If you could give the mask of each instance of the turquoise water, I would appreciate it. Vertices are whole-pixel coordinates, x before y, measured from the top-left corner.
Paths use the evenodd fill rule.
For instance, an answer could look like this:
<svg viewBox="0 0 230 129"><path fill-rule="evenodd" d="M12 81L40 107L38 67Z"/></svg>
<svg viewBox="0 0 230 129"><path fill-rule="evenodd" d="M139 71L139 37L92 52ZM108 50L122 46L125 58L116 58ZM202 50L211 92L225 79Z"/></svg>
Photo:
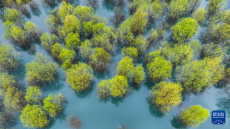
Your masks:
<svg viewBox="0 0 230 129"><path fill-rule="evenodd" d="M213 86L205 92L199 95L191 95L186 97L180 106L173 108L169 114L163 115L151 107L148 100L149 92L153 84L147 81L138 89L134 89L128 96L121 100L115 100L101 101L97 96L97 85L101 80L115 77L117 64L121 60L122 56L118 53L113 58L108 71L101 75L95 75L92 84L92 89L85 93L79 94L75 93L66 82L64 72L59 67L59 75L55 82L52 83L43 88L44 98L48 93L53 93L55 94L60 92L67 98L67 103L62 113L56 118L52 120L50 126L46 128L53 129L65 129L69 128L66 119L68 115L72 115L74 114L82 120L83 124L82 129L117 129L119 125L125 124L128 129L167 129L180 128L181 126L174 119L180 112L182 108L187 108L190 106L199 104L211 111L220 109L221 105L229 108L224 111L230 110L230 101L221 101L221 98L227 98L226 93L223 89L219 89ZM0 43L8 43L15 47L15 49L21 53L20 59L21 65L18 69L12 72L20 83L24 87L28 86L25 80L25 64L33 60L34 55L29 53L29 50L24 50L17 46L12 44L3 38L4 31L3 22L1 19L0 26ZM29 10L31 12L31 16L26 18L26 21L31 21L37 25L43 32L49 32L45 24L45 20L48 16L48 12L53 8L44 5L40 1L36 1L39 6L40 11L33 13ZM211 117L209 117L205 123L200 124L199 129L230 129L230 119L227 117L225 125L213 125L211 122ZM102 16L108 19L113 13L112 9L108 9L111 7L103 3L103 0L99 0L99 8L97 9L98 15ZM36 46L36 51L45 54L52 60L51 56L44 50L40 44L32 44ZM24 127L18 118L17 124L12 128L19 129L23 129ZM81 5L86 5L84 0L75 1ZM205 6L208 1L203 1L201 5ZM112 25L109 21L107 25ZM218 108L217 104L221 104ZM58 8L58 5L54 8ZM226 115L230 117L230 114Z"/></svg>

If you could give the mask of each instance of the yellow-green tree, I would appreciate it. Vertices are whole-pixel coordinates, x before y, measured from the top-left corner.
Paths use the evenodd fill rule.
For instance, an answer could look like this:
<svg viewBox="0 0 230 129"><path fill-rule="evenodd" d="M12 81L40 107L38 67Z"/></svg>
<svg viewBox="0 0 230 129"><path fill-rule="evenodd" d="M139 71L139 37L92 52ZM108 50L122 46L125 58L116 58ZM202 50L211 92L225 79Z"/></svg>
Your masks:
<svg viewBox="0 0 230 129"><path fill-rule="evenodd" d="M25 25L25 29L27 33L29 33L32 38L34 38L34 40L39 40L40 32L40 30L34 23L30 22L26 22Z"/></svg>
<svg viewBox="0 0 230 129"><path fill-rule="evenodd" d="M98 48L95 48L93 54L89 56L89 64L97 71L102 71L107 69L109 65L110 61L111 57L110 59L110 54L105 51L104 49L100 48L96 47Z"/></svg>
<svg viewBox="0 0 230 129"><path fill-rule="evenodd" d="M41 37L40 36L42 46L48 51L51 52L51 47L56 43L58 38L57 37L57 36L53 34L54 35L51 35L47 33L43 33Z"/></svg>
<svg viewBox="0 0 230 129"><path fill-rule="evenodd" d="M149 41L148 43L145 38L141 35L137 36L134 40L133 44L130 46L136 47L140 56L142 54L147 51L145 50L147 49L149 45Z"/></svg>
<svg viewBox="0 0 230 129"><path fill-rule="evenodd" d="M80 48L80 52L82 57L86 60L88 60L90 55L91 55L92 51L91 46L92 46L89 40L87 39L81 44Z"/></svg>
<svg viewBox="0 0 230 129"><path fill-rule="evenodd" d="M51 61L47 58L48 57L39 53L36 53L35 57L35 61L33 61L29 63L26 64L26 80L30 83L38 83L47 82L51 82L55 80L55 76L58 66L57 64Z"/></svg>
<svg viewBox="0 0 230 129"><path fill-rule="evenodd" d="M121 61L118 63L117 72L118 75L122 75L126 77L127 78L129 78L134 67L133 60L132 58L125 56L127 57L123 57Z"/></svg>
<svg viewBox="0 0 230 129"><path fill-rule="evenodd" d="M128 82L126 77L122 75L117 75L112 79L110 79L108 80L110 89L110 94L114 97L121 97L126 94L126 93L128 86Z"/></svg>
<svg viewBox="0 0 230 129"><path fill-rule="evenodd" d="M198 8L198 10L197 8L193 14L192 12L191 18L195 19L195 21L196 19L198 23L201 23L206 19L208 11L206 10L204 9L206 8Z"/></svg>
<svg viewBox="0 0 230 129"><path fill-rule="evenodd" d="M173 39L180 43L182 43L186 42L186 40L193 37L197 32L199 28L198 22L196 20L189 17L183 19L177 23L172 27L171 28L172 33L173 35Z"/></svg>
<svg viewBox="0 0 230 129"><path fill-rule="evenodd" d="M131 80L133 84L138 86L143 82L145 78L145 74L144 69L142 66L143 65L139 65L137 66L132 70L131 79Z"/></svg>
<svg viewBox="0 0 230 129"><path fill-rule="evenodd" d="M9 73L4 73L4 72L0 74L0 92L3 91L7 91L7 89L11 87L15 87L16 86L16 82L14 76L7 74Z"/></svg>
<svg viewBox="0 0 230 129"><path fill-rule="evenodd" d="M68 69L66 74L67 78L67 82L71 85L72 88L78 92L80 92L89 88L90 86L90 84L93 78L93 71L91 67L91 66L88 65L84 63L80 62L77 64L76 64L69 69Z"/></svg>
<svg viewBox="0 0 230 129"><path fill-rule="evenodd" d="M101 47L102 48L109 53L111 53L113 49L113 46L110 42L109 35L105 33L101 34L100 34L96 36L93 38L93 43L92 41L93 45L93 46L97 47Z"/></svg>
<svg viewBox="0 0 230 129"><path fill-rule="evenodd" d="M65 20L63 20L64 26L65 29L67 33L72 33L70 32L75 33L79 33L80 31L80 21L76 16L72 15L67 15L66 17L65 15Z"/></svg>
<svg viewBox="0 0 230 129"><path fill-rule="evenodd" d="M33 128L42 128L46 127L49 123L49 120L46 114L39 105L30 105L28 104L21 112L21 113L20 117L21 121L22 122L24 127Z"/></svg>
<svg viewBox="0 0 230 129"><path fill-rule="evenodd" d="M18 55L19 57L20 53L15 51L13 47L9 45L4 44L0 44L0 69L11 70L17 67L19 64L17 60L18 60Z"/></svg>
<svg viewBox="0 0 230 129"><path fill-rule="evenodd" d="M108 81L106 80L102 80L98 85L98 94L100 98L107 98L108 97L110 93L109 90L110 86Z"/></svg>
<svg viewBox="0 0 230 129"><path fill-rule="evenodd" d="M182 98L181 93L183 89L179 83L168 82L162 81L154 86L150 92L150 96L152 100L153 105L154 103L155 108L159 109L162 113L166 113L170 112L171 108L177 106L182 100Z"/></svg>
<svg viewBox="0 0 230 129"><path fill-rule="evenodd" d="M80 39L78 38L80 38L78 33L71 33L73 32L69 33L65 40L66 42L66 47L70 49L74 49L77 50L79 45L80 45Z"/></svg>
<svg viewBox="0 0 230 129"><path fill-rule="evenodd" d="M205 122L210 115L209 112L209 110L204 108L200 105L193 105L195 106L191 106L185 110L186 109L183 109L179 116L179 120L185 125L187 126L198 127L201 123Z"/></svg>
<svg viewBox="0 0 230 129"><path fill-rule="evenodd" d="M206 58L200 61L192 61L182 66L177 67L176 70L177 80L182 84L185 91L188 92L198 93L202 91L206 88L213 84L216 84L219 80L223 78L224 68L224 66L220 63L222 62L222 58L220 57L218 57L213 59L207 58Z"/></svg>
<svg viewBox="0 0 230 129"><path fill-rule="evenodd" d="M80 6L78 6L74 9L73 14L74 15L78 18L79 18L79 19L82 23L87 21L91 20L91 17L96 14L94 11L95 10L91 7L83 6L78 5Z"/></svg>
<svg viewBox="0 0 230 129"><path fill-rule="evenodd" d="M138 52L137 48L133 47L124 47L122 50L122 54L124 57L127 56L131 58L135 61L138 57Z"/></svg>
<svg viewBox="0 0 230 129"><path fill-rule="evenodd" d="M53 117L57 115L58 115L58 114L62 109L62 103L64 99L64 96L60 93L56 95L51 94L47 95L49 96L45 98L43 102L43 109L48 112L51 117Z"/></svg>
<svg viewBox="0 0 230 129"><path fill-rule="evenodd" d="M28 103L32 104L33 103L37 103L42 101L41 97L42 95L42 93L40 89L36 86L30 86L26 89L26 93L25 98Z"/></svg>
<svg viewBox="0 0 230 129"><path fill-rule="evenodd" d="M170 76L171 78L172 67L171 62L166 60L162 57L157 57L155 58L154 58L153 62L148 63L147 66L148 73L150 77L151 80L154 81L158 81L169 78Z"/></svg>
<svg viewBox="0 0 230 129"><path fill-rule="evenodd" d="M170 17L174 18L172 19L177 19L181 17L186 14L189 10L189 8L188 1L186 0L173 0L170 2L169 9L170 13Z"/></svg>
<svg viewBox="0 0 230 129"><path fill-rule="evenodd" d="M7 20L11 21L16 24L20 27L22 28L23 27L22 23L23 21L23 17L21 13L15 9L14 8L10 9L11 8L6 8L4 11L4 18L7 22Z"/></svg>
<svg viewBox="0 0 230 129"><path fill-rule="evenodd" d="M69 4L71 3L67 3L64 1L63 0L57 13L57 14L60 19L63 20L66 18L64 17L70 14L72 14L74 8L73 5Z"/></svg>

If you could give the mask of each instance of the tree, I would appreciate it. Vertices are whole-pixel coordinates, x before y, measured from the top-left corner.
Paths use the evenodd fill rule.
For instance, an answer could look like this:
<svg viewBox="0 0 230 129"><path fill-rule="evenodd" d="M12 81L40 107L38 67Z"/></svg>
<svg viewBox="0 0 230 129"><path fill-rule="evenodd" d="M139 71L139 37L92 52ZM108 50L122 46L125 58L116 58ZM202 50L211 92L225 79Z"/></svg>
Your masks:
<svg viewBox="0 0 230 129"><path fill-rule="evenodd" d="M176 69L177 81L181 82L185 91L187 92L198 93L202 91L211 85L216 83L218 80L222 79L224 70L224 67L225 66L221 65L222 60L221 57L220 57L212 59L206 58L200 61L192 61L182 66L177 67Z"/></svg>
<svg viewBox="0 0 230 129"><path fill-rule="evenodd" d="M157 57L155 58L154 58L153 62L148 63L147 66L148 73L150 77L151 80L154 81L158 81L169 78L170 76L171 78L172 67L171 62L166 60L162 57Z"/></svg>
<svg viewBox="0 0 230 129"><path fill-rule="evenodd" d="M95 10L91 7L83 6L78 5L80 6L77 6L74 10L73 15L74 15L79 19L81 20L81 23L88 21L90 21L91 17L96 14L94 11Z"/></svg>
<svg viewBox="0 0 230 129"><path fill-rule="evenodd" d="M7 22L7 20L11 21L16 24L22 28L23 28L22 21L23 21L23 17L21 13L15 9L11 8L13 9L7 8L4 10L4 18Z"/></svg>
<svg viewBox="0 0 230 129"><path fill-rule="evenodd" d="M198 23L201 23L206 19L208 11L206 10L204 9L206 8L198 8L198 10L197 8L193 14L192 12L191 18L195 19Z"/></svg>
<svg viewBox="0 0 230 129"><path fill-rule="evenodd" d="M210 115L209 112L209 110L204 108L200 105L193 105L195 106L191 106L185 110L183 109L179 116L179 120L185 125L187 126L198 127L200 124L201 123L205 122Z"/></svg>
<svg viewBox="0 0 230 129"><path fill-rule="evenodd" d="M132 58L125 56L127 57L123 57L121 61L118 63L117 72L118 75L122 75L126 77L127 78L129 78L131 74L131 70L132 71L134 67L133 60Z"/></svg>
<svg viewBox="0 0 230 129"><path fill-rule="evenodd" d="M62 20L64 20L65 16L70 15L68 14L72 14L73 10L73 5L69 4L71 3L65 3L67 2L63 1L62 2L57 13L58 17Z"/></svg>
<svg viewBox="0 0 230 129"><path fill-rule="evenodd" d="M82 57L86 60L88 60L90 55L91 55L92 51L91 46L92 46L90 42L91 41L87 39L81 44L80 48L80 52Z"/></svg>
<svg viewBox="0 0 230 129"><path fill-rule="evenodd" d="M110 21L116 26L117 26L122 22L125 20L125 15L122 11L122 8L120 7L114 7L114 15L110 17Z"/></svg>
<svg viewBox="0 0 230 129"><path fill-rule="evenodd" d="M60 93L56 95L50 94L49 95L49 96L44 99L43 103L44 105L43 104L43 109L48 112L51 117L53 117L57 115L58 115L58 114L62 109L62 103L64 99L64 96Z"/></svg>
<svg viewBox="0 0 230 129"><path fill-rule="evenodd" d="M212 27L211 34L211 36L212 42L213 40L215 44L223 44L221 45L226 46L230 44L230 25L225 23L221 24L217 24Z"/></svg>
<svg viewBox="0 0 230 129"><path fill-rule="evenodd" d="M7 91L7 89L11 87L15 87L16 86L16 82L14 76L7 74L9 73L4 73L4 72L0 74L0 91Z"/></svg>
<svg viewBox="0 0 230 129"><path fill-rule="evenodd" d="M12 25L11 28L10 33L11 31L12 38L17 42L24 46L26 42L25 32L26 33L23 29L22 29L19 27L15 25Z"/></svg>
<svg viewBox="0 0 230 129"><path fill-rule="evenodd" d="M49 15L48 19L47 17L45 21L45 22L48 27L49 30L53 33L55 33L57 30L58 23L60 22L58 18L57 17L53 15Z"/></svg>
<svg viewBox="0 0 230 129"><path fill-rule="evenodd" d="M129 10L131 14L135 12L136 12L136 10L145 4L146 4L145 1L146 0L133 0L129 8Z"/></svg>
<svg viewBox="0 0 230 129"><path fill-rule="evenodd" d="M109 91L110 86L107 80L102 80L98 85L98 94L100 98L107 98L109 95L110 94Z"/></svg>
<svg viewBox="0 0 230 129"><path fill-rule="evenodd" d="M146 64L153 62L156 57L163 57L161 56L162 52L162 51L158 49L159 50L154 51L149 53L145 56L144 61Z"/></svg>
<svg viewBox="0 0 230 129"><path fill-rule="evenodd" d="M59 43L55 43L51 48L52 54L55 58L58 58L63 48Z"/></svg>
<svg viewBox="0 0 230 129"><path fill-rule="evenodd" d="M35 57L35 61L30 62L32 63L27 63L26 66L26 80L30 83L38 83L47 82L51 82L55 80L54 76L56 73L58 66L56 63L49 61L50 60L46 56L39 53L36 53Z"/></svg>
<svg viewBox="0 0 230 129"><path fill-rule="evenodd" d="M192 46L189 44L177 44L172 48L168 48L172 50L168 53L168 57L171 62L176 64L177 65L182 65L192 60L194 56L194 54Z"/></svg>
<svg viewBox="0 0 230 129"><path fill-rule="evenodd" d="M25 102L24 96L22 90L21 92L18 88L14 87L9 87L5 93L5 97L4 104L7 111L10 112L15 111L20 112L22 110L26 103Z"/></svg>
<svg viewBox="0 0 230 129"><path fill-rule="evenodd" d="M74 115L70 116L68 116L67 121L68 121L68 125L72 128L74 129L78 129L82 127L82 123L81 119L78 118Z"/></svg>
<svg viewBox="0 0 230 129"><path fill-rule="evenodd" d="M133 47L124 47L122 50L122 54L124 57L127 56L131 58L135 61L138 57L138 52L137 48Z"/></svg>
<svg viewBox="0 0 230 129"><path fill-rule="evenodd" d="M199 26L196 20L193 19L189 17L190 18L185 18L180 21L177 23L172 27L171 26L171 30L173 34L173 39L180 43L182 43L186 42L186 40L193 37L197 32L199 28Z"/></svg>
<svg viewBox="0 0 230 129"><path fill-rule="evenodd" d="M160 110L162 113L166 113L170 112L171 107L174 107L178 105L182 100L182 98L181 93L183 89L179 83L168 82L162 81L154 86L150 92L150 96L152 100L152 102L156 108Z"/></svg>
<svg viewBox="0 0 230 129"><path fill-rule="evenodd" d="M40 36L42 46L48 51L51 52L51 47L56 43L58 38L57 37L57 36L53 34L53 35L50 36L48 33L43 33L41 37Z"/></svg>
<svg viewBox="0 0 230 129"><path fill-rule="evenodd" d="M80 31L80 22L78 18L75 17L77 16L71 15L67 15L66 17L65 15L65 20L63 20L64 26L65 29L67 33L72 33L70 32L75 33L79 33Z"/></svg>
<svg viewBox="0 0 230 129"><path fill-rule="evenodd" d="M61 51L58 57L60 61L61 60L63 63L65 60L69 60L72 61L73 60L75 55L75 51L73 50L68 49L64 48L62 49L61 50Z"/></svg>
<svg viewBox="0 0 230 129"><path fill-rule="evenodd" d="M131 32L135 34L136 35L140 34L144 31L147 24L147 18L148 14L147 11L146 6L141 6L141 7L137 9L137 11L133 14L134 15L130 17L131 27Z"/></svg>
<svg viewBox="0 0 230 129"><path fill-rule="evenodd" d="M226 52L226 48L223 47L219 45L211 43L208 44L204 46L203 47L200 55L201 57L202 58L206 58L204 57L211 58L222 57L224 56Z"/></svg>
<svg viewBox="0 0 230 129"><path fill-rule="evenodd" d="M110 59L110 54L105 51L104 49L96 47L94 50L93 54L89 56L89 60L90 60L89 64L96 70L99 71L99 72L107 69L109 65L110 61L111 57Z"/></svg>
<svg viewBox="0 0 230 129"><path fill-rule="evenodd" d="M109 53L111 53L113 49L113 45L111 43L110 45L109 35L105 33L101 34L100 34L94 37L93 40L93 45L96 47L101 47L102 48Z"/></svg>
<svg viewBox="0 0 230 129"><path fill-rule="evenodd" d="M19 64L17 60L18 60L18 55L19 57L20 53L15 51L13 47L9 45L4 44L0 44L0 69L12 70L12 69L16 68Z"/></svg>
<svg viewBox="0 0 230 129"><path fill-rule="evenodd" d="M208 4L208 11L209 15L217 15L215 14L219 13L220 9L225 5L225 0L210 0Z"/></svg>
<svg viewBox="0 0 230 129"><path fill-rule="evenodd" d="M80 92L89 88L90 86L90 84L93 78L93 71L91 67L91 66L88 65L84 63L80 62L77 64L76 64L69 69L68 69L66 74L67 78L67 82L71 85L72 88L78 92Z"/></svg>
<svg viewBox="0 0 230 129"><path fill-rule="evenodd" d="M35 40L39 40L40 34L40 30L34 23L30 22L26 22L25 24L25 28L26 32L28 32L34 39Z"/></svg>
<svg viewBox="0 0 230 129"><path fill-rule="evenodd" d="M112 79L110 79L108 80L110 89L110 94L114 97L121 97L126 94L126 93L128 86L128 82L126 77L122 75L117 75Z"/></svg>
<svg viewBox="0 0 230 129"><path fill-rule="evenodd" d="M42 95L42 93L40 89L36 86L29 86L26 90L26 94L25 98L27 102L31 104L34 103L38 103L42 101L41 97Z"/></svg>
<svg viewBox="0 0 230 129"><path fill-rule="evenodd" d="M173 0L170 2L169 9L170 13L170 17L174 18L172 19L177 19L181 17L186 14L189 10L189 8L188 1L186 0Z"/></svg>
<svg viewBox="0 0 230 129"><path fill-rule="evenodd" d="M24 127L35 128L42 128L48 125L49 124L49 120L46 114L39 105L28 105L30 104L26 105L24 109L21 111L21 115L20 116L21 122L22 122Z"/></svg>
<svg viewBox="0 0 230 129"><path fill-rule="evenodd" d="M141 35L140 35L134 39L134 43L130 46L133 46L137 48L139 55L143 54L145 52L149 45L149 41L148 43L145 38Z"/></svg>
<svg viewBox="0 0 230 129"><path fill-rule="evenodd" d="M66 42L66 47L70 49L75 49L76 51L79 45L80 47L80 39L78 38L80 38L78 33L71 33L73 32L69 33L65 40Z"/></svg>
<svg viewBox="0 0 230 129"><path fill-rule="evenodd" d="M159 18L163 15L164 11L164 3L159 0L157 0L153 1L153 2L149 7L149 12L148 12L150 24L151 23L156 19Z"/></svg>
<svg viewBox="0 0 230 129"><path fill-rule="evenodd" d="M145 74L144 69L142 66L143 65L139 65L135 67L132 72L131 76L131 80L134 85L139 85L143 82L145 78Z"/></svg>

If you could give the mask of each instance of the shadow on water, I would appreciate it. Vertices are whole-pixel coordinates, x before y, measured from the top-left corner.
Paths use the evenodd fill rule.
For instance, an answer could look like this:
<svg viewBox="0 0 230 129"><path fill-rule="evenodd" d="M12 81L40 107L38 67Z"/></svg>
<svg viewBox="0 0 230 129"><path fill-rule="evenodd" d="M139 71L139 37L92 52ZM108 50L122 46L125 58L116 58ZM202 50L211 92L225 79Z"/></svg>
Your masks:
<svg viewBox="0 0 230 129"><path fill-rule="evenodd" d="M115 5L111 2L107 2L106 0L103 0L103 3L102 4L104 8L105 6L106 10L110 11L114 11L114 9Z"/></svg>
<svg viewBox="0 0 230 129"><path fill-rule="evenodd" d="M165 114L161 112L155 108L154 109L154 105L152 103L150 98L148 98L150 97L146 98L146 100L149 106L149 108L151 115L155 116L153 117L162 118L164 115Z"/></svg>
<svg viewBox="0 0 230 129"><path fill-rule="evenodd" d="M81 92L75 92L75 95L79 98L83 99L91 94L92 94L92 92L95 88L96 83L97 82L93 81L92 80L90 88Z"/></svg>
<svg viewBox="0 0 230 129"><path fill-rule="evenodd" d="M31 7L32 14L35 16L39 17L41 14L41 10L39 8L33 9Z"/></svg>
<svg viewBox="0 0 230 129"><path fill-rule="evenodd" d="M229 117L230 115L230 95L226 96L228 97L225 97L217 99L217 101L216 105L218 108L218 110L222 110L226 112L228 115L225 115Z"/></svg>
<svg viewBox="0 0 230 129"><path fill-rule="evenodd" d="M151 90L154 85L155 87L155 83L150 81L149 78L148 74L147 76L146 74L146 78L143 84L144 84L145 87L149 90ZM146 73L146 72L145 71L145 73Z"/></svg>
<svg viewBox="0 0 230 129"><path fill-rule="evenodd" d="M178 118L178 116L173 116L173 119L171 120L171 124L174 128L179 129L188 129L188 127L187 127L180 122Z"/></svg>
<svg viewBox="0 0 230 129"><path fill-rule="evenodd" d="M111 73L109 69L103 72L94 72L94 77L95 75L96 79L105 79L107 77L111 77Z"/></svg>
<svg viewBox="0 0 230 129"><path fill-rule="evenodd" d="M116 98L111 97L111 103L115 105L117 107L121 104L119 103L123 103L123 102L125 98L126 97Z"/></svg>

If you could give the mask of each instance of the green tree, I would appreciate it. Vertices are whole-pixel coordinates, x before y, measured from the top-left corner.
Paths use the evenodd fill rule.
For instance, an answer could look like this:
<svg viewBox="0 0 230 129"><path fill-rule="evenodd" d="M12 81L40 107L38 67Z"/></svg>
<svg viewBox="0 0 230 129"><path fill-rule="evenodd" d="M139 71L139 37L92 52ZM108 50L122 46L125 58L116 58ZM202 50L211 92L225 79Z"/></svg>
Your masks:
<svg viewBox="0 0 230 129"><path fill-rule="evenodd" d="M149 12L148 13L149 17L149 21L152 23L154 20L159 18L163 15L164 11L164 3L159 0L154 0L153 2L149 7Z"/></svg>
<svg viewBox="0 0 230 129"><path fill-rule="evenodd" d="M67 2L63 1L62 2L57 13L58 17L62 20L63 20L66 18L64 17L70 14L72 14L74 8L73 5L69 4L71 3L65 3Z"/></svg>
<svg viewBox="0 0 230 129"><path fill-rule="evenodd" d="M75 51L73 50L68 49L64 48L63 48L60 53L58 57L60 61L61 60L63 63L65 60L69 60L72 61L73 60L75 55Z"/></svg>
<svg viewBox="0 0 230 129"><path fill-rule="evenodd" d="M7 89L11 87L15 87L16 86L16 82L14 76L12 76L7 73L4 73L4 72L0 74L0 91L7 91Z"/></svg>
<svg viewBox="0 0 230 129"><path fill-rule="evenodd" d="M78 48L79 45L80 47L80 39L78 38L80 38L78 33L69 33L65 40L66 42L66 47L70 49L74 49L77 50Z"/></svg>
<svg viewBox="0 0 230 129"><path fill-rule="evenodd" d="M129 78L134 67L133 60L132 58L125 56L127 57L123 57L121 61L118 63L117 72L118 75L122 75L126 77L127 78Z"/></svg>
<svg viewBox="0 0 230 129"><path fill-rule="evenodd" d="M145 38L141 35L139 35L139 36L135 38L134 43L130 46L133 46L137 48L139 55L143 54L145 52L149 45L149 41L148 43Z"/></svg>
<svg viewBox="0 0 230 129"><path fill-rule="evenodd" d="M76 64L69 69L68 69L66 74L67 78L67 82L71 85L72 88L78 92L80 92L89 88L90 86L90 84L93 78L93 71L91 67L91 66L88 65L84 63L80 62L77 64Z"/></svg>
<svg viewBox="0 0 230 129"><path fill-rule="evenodd" d="M40 30L34 23L30 22L26 22L25 24L25 28L26 32L28 32L30 35L31 36L35 39L33 40L39 40Z"/></svg>
<svg viewBox="0 0 230 129"><path fill-rule="evenodd" d="M211 43L208 44L204 46L203 47L201 53L201 58L206 58L204 57L211 58L222 57L224 56L226 52L226 48L223 47L219 45Z"/></svg>
<svg viewBox="0 0 230 129"><path fill-rule="evenodd" d="M4 10L4 19L7 20L11 21L16 24L22 28L23 27L22 23L23 19L23 17L21 13L15 9L11 8L13 9L7 8Z"/></svg>
<svg viewBox="0 0 230 129"><path fill-rule="evenodd" d="M48 125L49 124L49 120L46 114L39 105L30 105L28 104L21 112L21 113L20 117L21 121L22 122L24 127L35 128L42 128Z"/></svg>
<svg viewBox="0 0 230 129"><path fill-rule="evenodd" d="M153 62L156 57L161 57L161 55L162 51L158 49L158 50L151 52L146 55L144 59L144 62L147 64L151 62Z"/></svg>
<svg viewBox="0 0 230 129"><path fill-rule="evenodd" d="M110 59L110 54L105 51L104 49L96 47L94 50L93 54L89 56L89 61L90 59L89 63L95 70L100 71L106 70L108 68L110 61L111 57Z"/></svg>
<svg viewBox="0 0 230 129"><path fill-rule="evenodd" d="M189 10L189 8L188 1L186 0L173 0L170 2L169 9L170 13L170 17L174 18L172 19L177 19L181 17L186 14Z"/></svg>
<svg viewBox="0 0 230 129"><path fill-rule="evenodd" d="M75 33L79 33L80 31L80 22L78 18L76 16L72 15L68 15L64 18L66 19L64 21L63 19L64 27L67 33L71 33L71 32Z"/></svg>
<svg viewBox="0 0 230 129"><path fill-rule="evenodd" d="M190 14L194 12L200 5L201 4L201 0L188 0L188 2Z"/></svg>
<svg viewBox="0 0 230 129"><path fill-rule="evenodd" d="M40 102L43 100L41 98L42 94L41 90L36 86L30 86L26 89L26 93L25 98L27 102L31 104L34 103Z"/></svg>
<svg viewBox="0 0 230 129"><path fill-rule="evenodd" d="M177 41L178 42L182 43L186 42L186 40L193 37L197 32L199 28L199 26L196 20L193 19L189 17L187 18L185 18L183 19L177 23L172 27L171 26L171 30L173 34L173 39Z"/></svg>
<svg viewBox="0 0 230 129"><path fill-rule="evenodd" d="M148 73L150 77L151 80L154 81L158 81L169 78L170 76L171 78L172 67L171 62L166 60L162 57L157 57L155 58L154 58L153 62L148 63L147 66Z"/></svg>
<svg viewBox="0 0 230 129"><path fill-rule="evenodd" d="M42 46L48 51L51 52L51 47L57 42L57 38L58 39L56 35L54 35L54 34L50 36L51 35L47 33L43 33L41 37L40 36Z"/></svg>
<svg viewBox="0 0 230 129"><path fill-rule="evenodd" d="M82 6L77 6L74 10L73 15L74 15L80 19L82 23L90 20L92 16L93 15L97 14L95 13L93 8L92 7Z"/></svg>
<svg viewBox="0 0 230 129"><path fill-rule="evenodd" d="M198 10L197 8L193 14L192 12L191 18L195 19L195 21L196 19L198 23L201 23L206 19L208 11L206 10L204 9L206 8L198 8Z"/></svg>
<svg viewBox="0 0 230 129"><path fill-rule="evenodd" d="M171 107L175 107L176 106L182 101L182 97L181 93L183 89L179 83L168 82L162 81L154 86L150 92L150 96L152 100L152 102L156 108L160 110L162 113L166 113L170 112Z"/></svg>
<svg viewBox="0 0 230 129"><path fill-rule="evenodd" d="M43 109L48 112L51 117L53 117L57 115L58 115L58 114L62 109L62 105L64 98L64 96L60 93L56 95L50 94L49 95L49 96L44 99L43 103L44 105L43 104Z"/></svg>
<svg viewBox="0 0 230 129"><path fill-rule="evenodd" d="M59 20L56 16L52 15L49 15L48 19L47 17L45 21L45 22L48 27L49 30L53 33L57 32L57 30L56 30L58 25L60 21Z"/></svg>
<svg viewBox="0 0 230 129"><path fill-rule="evenodd" d="M185 110L183 109L179 116L179 120L185 125L187 126L198 127L200 124L201 123L205 122L210 115L209 112L209 110L204 108L200 105L193 105L195 106L191 106Z"/></svg>
<svg viewBox="0 0 230 129"><path fill-rule="evenodd" d="M15 111L20 112L22 110L26 103L25 102L24 96L23 92L18 89L19 88L13 87L9 87L5 93L5 97L4 104L7 111L10 112Z"/></svg>
<svg viewBox="0 0 230 129"><path fill-rule="evenodd" d="M109 35L105 33L101 34L100 34L96 36L93 38L93 42L92 42L95 47L101 47L102 48L109 53L111 53L113 49L113 45L111 43L110 45Z"/></svg>
<svg viewBox="0 0 230 129"><path fill-rule="evenodd" d="M144 31L147 24L148 19L147 18L148 14L147 11L146 6L141 6L141 7L137 9L137 11L133 14L134 15L130 17L131 27L131 32L135 34L136 35L140 34Z"/></svg>
<svg viewBox="0 0 230 129"><path fill-rule="evenodd" d="M51 47L52 55L56 58L58 58L63 48L61 45L62 44L56 43Z"/></svg>
<svg viewBox="0 0 230 129"><path fill-rule="evenodd" d="M91 41L87 39L81 44L80 48L80 52L82 57L86 60L88 60L90 55L91 55L92 51L91 45L92 46L90 42Z"/></svg>
<svg viewBox="0 0 230 129"><path fill-rule="evenodd" d="M126 77L122 75L117 75L112 79L110 79L108 80L110 89L110 94L114 97L121 97L126 94L126 93L128 86L128 82Z"/></svg>
<svg viewBox="0 0 230 129"><path fill-rule="evenodd" d="M132 72L131 76L131 80L134 85L139 85L143 82L145 78L145 74L144 69L142 66L143 65L139 65L135 67Z"/></svg>
<svg viewBox="0 0 230 129"><path fill-rule="evenodd" d="M214 41L215 44L219 44L222 43L224 47L225 46L226 46L230 44L230 25L225 23L223 24L217 24L212 27L211 33L211 37L212 41Z"/></svg>
<svg viewBox="0 0 230 129"><path fill-rule="evenodd" d="M177 81L181 82L181 83L183 86L185 91L188 92L198 93L202 91L206 88L213 84L216 84L217 81L223 78L224 67L225 66L221 65L222 60L221 57L217 57L219 58L209 59L211 58L206 58L200 61L192 61L182 66L177 67L176 69Z"/></svg>
<svg viewBox="0 0 230 129"><path fill-rule="evenodd" d="M29 63L26 64L26 80L30 83L38 83L47 82L51 82L55 80L54 76L56 73L58 66L57 64L51 61L47 58L48 57L39 53L36 53L35 57L35 61L33 61Z"/></svg>
<svg viewBox="0 0 230 129"><path fill-rule="evenodd" d="M124 47L122 50L122 54L124 57L127 56L131 58L135 61L138 57L138 52L137 48L133 47Z"/></svg>
<svg viewBox="0 0 230 129"><path fill-rule="evenodd" d="M22 29L19 27L15 25L13 25L12 27L11 25L11 30L10 31L13 39L17 41L19 43L21 44L19 45L25 46L26 44L26 39L25 34L26 32Z"/></svg>
<svg viewBox="0 0 230 129"><path fill-rule="evenodd" d="M208 11L209 15L216 15L218 12L219 14L219 12L221 9L225 4L225 0L210 0L208 4Z"/></svg>
<svg viewBox="0 0 230 129"><path fill-rule="evenodd" d="M107 98L109 95L110 94L109 89L110 87L108 86L110 86L108 81L106 80L102 80L98 85L98 94L100 98Z"/></svg>
<svg viewBox="0 0 230 129"><path fill-rule="evenodd" d="M18 60L18 55L19 57L20 53L15 51L13 47L9 45L4 44L0 44L0 69L12 70L12 69L16 68L19 64L17 60Z"/></svg>
<svg viewBox="0 0 230 129"><path fill-rule="evenodd" d="M133 0L129 8L129 9L131 13L131 14L135 12L136 12L137 9L147 3L145 3L145 0Z"/></svg>

